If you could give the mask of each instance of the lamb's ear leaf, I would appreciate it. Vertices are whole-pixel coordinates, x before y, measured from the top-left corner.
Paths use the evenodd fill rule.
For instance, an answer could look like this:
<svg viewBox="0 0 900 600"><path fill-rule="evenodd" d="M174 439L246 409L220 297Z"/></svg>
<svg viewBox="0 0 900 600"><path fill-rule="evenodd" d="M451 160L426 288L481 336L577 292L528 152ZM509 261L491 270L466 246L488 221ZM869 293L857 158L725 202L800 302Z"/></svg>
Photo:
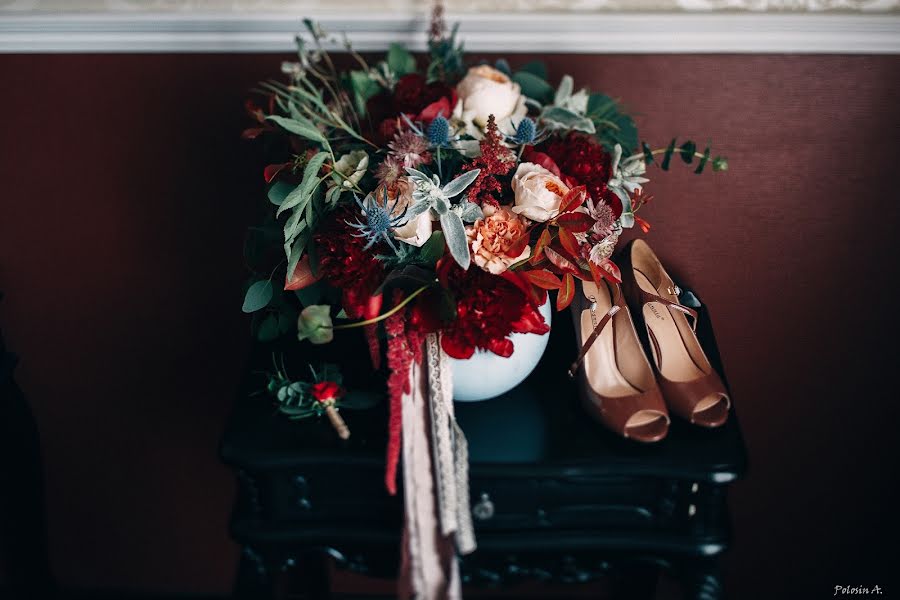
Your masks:
<svg viewBox="0 0 900 600"><path fill-rule="evenodd" d="M477 178L480 173L480 169L475 169L462 174L461 174L442 188L444 195L448 198L453 198L461 193Z"/></svg>
<svg viewBox="0 0 900 600"><path fill-rule="evenodd" d="M562 104L567 99L571 97L574 86L574 81L570 75L564 75L561 80L558 88L555 93L554 100L554 104L558 106Z"/></svg>
<svg viewBox="0 0 900 600"><path fill-rule="evenodd" d="M471 260L468 243L463 223L459 216L451 210L441 215L440 221L447 245L454 260L464 269L468 269Z"/></svg>

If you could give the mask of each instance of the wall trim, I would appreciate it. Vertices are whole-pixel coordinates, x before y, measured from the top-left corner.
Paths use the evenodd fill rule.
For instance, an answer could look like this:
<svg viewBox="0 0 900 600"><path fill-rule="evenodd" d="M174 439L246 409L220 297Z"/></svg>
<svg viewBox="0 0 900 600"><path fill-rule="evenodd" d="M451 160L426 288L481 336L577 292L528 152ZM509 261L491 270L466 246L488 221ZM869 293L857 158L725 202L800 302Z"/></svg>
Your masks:
<svg viewBox="0 0 900 600"><path fill-rule="evenodd" d="M448 22L459 22L467 50L479 52L618 53L795 53L900 54L900 14L812 14L683 13L521 14L476 14L448 15ZM192 12L170 13L147 12L59 14L0 14L0 53L53 53L284 52L293 50L293 35L300 27L300 19L278 14ZM346 31L360 51L382 50L395 40L415 49L424 49L427 23L425 16L381 13L346 15L324 13L312 16L331 32Z"/></svg>

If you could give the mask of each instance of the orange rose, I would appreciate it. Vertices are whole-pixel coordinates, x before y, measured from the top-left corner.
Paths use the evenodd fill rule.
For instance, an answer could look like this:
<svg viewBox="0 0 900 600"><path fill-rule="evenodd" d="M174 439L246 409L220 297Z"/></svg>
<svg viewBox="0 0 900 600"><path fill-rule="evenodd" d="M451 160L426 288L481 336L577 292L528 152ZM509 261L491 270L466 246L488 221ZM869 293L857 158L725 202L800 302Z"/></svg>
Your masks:
<svg viewBox="0 0 900 600"><path fill-rule="evenodd" d="M483 206L484 218L467 227L467 235L471 245L473 261L481 268L493 274L499 274L505 271L514 263L529 258L531 254L531 248L527 245L516 255L510 255L510 251L515 252L517 244L527 233L527 222L506 207L495 208L489 205Z"/></svg>

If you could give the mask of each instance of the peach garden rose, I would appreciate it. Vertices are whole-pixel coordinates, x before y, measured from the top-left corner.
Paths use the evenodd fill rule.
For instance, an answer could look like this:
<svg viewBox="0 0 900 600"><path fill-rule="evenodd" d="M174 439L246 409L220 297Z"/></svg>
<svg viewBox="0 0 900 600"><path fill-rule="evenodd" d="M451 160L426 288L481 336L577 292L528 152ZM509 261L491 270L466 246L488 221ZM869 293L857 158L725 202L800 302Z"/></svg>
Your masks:
<svg viewBox="0 0 900 600"><path fill-rule="evenodd" d="M495 207L488 205L483 207L484 218L476 220L471 226L467 227L467 233L471 246L473 260L477 266L493 274L500 274L507 270L512 264L530 257L531 249L528 245L516 256L508 254L517 241L527 234L527 222L515 214L507 207Z"/></svg>
<svg viewBox="0 0 900 600"><path fill-rule="evenodd" d="M471 118L474 123L481 127L486 125L489 116L493 114L499 124L506 119L520 113L524 116L526 109L519 85L515 83L504 73L487 65L479 65L469 69L466 75L459 83L456 89L462 104L463 114Z"/></svg>
<svg viewBox="0 0 900 600"><path fill-rule="evenodd" d="M533 163L525 162L519 165L512 180L511 184L515 197L515 206L511 209L515 213L537 222L545 222L553 218L558 214L561 202L570 189L561 180L545 168Z"/></svg>

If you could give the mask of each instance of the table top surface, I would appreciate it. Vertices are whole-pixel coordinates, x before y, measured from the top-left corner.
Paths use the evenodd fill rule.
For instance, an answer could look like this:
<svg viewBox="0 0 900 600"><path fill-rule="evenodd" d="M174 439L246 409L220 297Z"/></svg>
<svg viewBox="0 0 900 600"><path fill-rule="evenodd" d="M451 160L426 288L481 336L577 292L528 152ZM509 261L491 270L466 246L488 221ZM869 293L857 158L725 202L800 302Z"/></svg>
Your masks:
<svg viewBox="0 0 900 600"><path fill-rule="evenodd" d="M471 475L491 476L570 477L650 476L727 483L744 474L747 462L746 451L734 409L726 425L714 430L701 429L674 417L668 438L654 444L640 444L614 435L586 414L580 405L577 383L567 377L566 370L577 351L570 313L554 313L548 348L537 368L524 382L502 397L482 402L455 404L456 416L469 442ZM384 469L388 416L385 400L366 410L343 410L342 414L352 433L349 440L341 441L325 418L292 421L276 412L271 396L252 393L264 388L272 353L281 351L277 346L260 344L253 352L240 396L219 450L222 458L227 464L250 470L278 469L313 463L366 466ZM284 347L289 374L304 373L307 361L340 363L348 386L384 391L385 372L373 373L360 330L342 331L331 344L319 346L293 342ZM713 366L726 379L707 310L701 309L697 334Z"/></svg>

